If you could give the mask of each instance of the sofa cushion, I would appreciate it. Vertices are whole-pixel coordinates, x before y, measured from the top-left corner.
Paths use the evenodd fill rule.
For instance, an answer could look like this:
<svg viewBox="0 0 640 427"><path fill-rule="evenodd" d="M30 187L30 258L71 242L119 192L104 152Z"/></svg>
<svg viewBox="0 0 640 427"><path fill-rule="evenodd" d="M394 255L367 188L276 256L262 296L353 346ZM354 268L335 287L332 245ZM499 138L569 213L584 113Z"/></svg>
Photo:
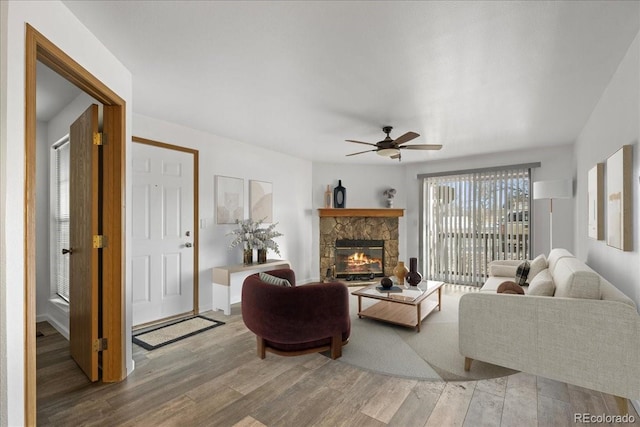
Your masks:
<svg viewBox="0 0 640 427"><path fill-rule="evenodd" d="M530 281L528 291L528 295L547 296L554 296L555 286L550 273L548 269L544 269L539 273Z"/></svg>
<svg viewBox="0 0 640 427"><path fill-rule="evenodd" d="M556 264L555 269L551 272L556 289L555 292L555 297L581 298L590 299L601 299L600 284L600 276L585 264L576 258L565 257L558 260Z"/></svg>
<svg viewBox="0 0 640 427"><path fill-rule="evenodd" d="M530 264L528 260L525 260L518 266L515 277L515 281L518 285L523 286L527 283L527 280L530 269Z"/></svg>
<svg viewBox="0 0 640 427"><path fill-rule="evenodd" d="M540 254L530 262L530 268L529 273L527 279L527 283L531 283L531 282L541 271L546 270L548 266L546 258L544 254Z"/></svg>
<svg viewBox="0 0 640 427"><path fill-rule="evenodd" d="M290 282L286 279L277 277L266 273L260 272L259 275L260 280L268 284L276 285L281 286L290 287L292 286Z"/></svg>
<svg viewBox="0 0 640 427"><path fill-rule="evenodd" d="M515 277L516 272L519 264L512 265L506 264L501 264L497 262L493 262L489 264L489 272L490 276L507 277Z"/></svg>
<svg viewBox="0 0 640 427"><path fill-rule="evenodd" d="M575 257L572 253L565 249L561 248L556 248L551 250L547 258L548 268L553 276L555 268L557 262L562 258L567 257Z"/></svg>
<svg viewBox="0 0 640 427"><path fill-rule="evenodd" d="M516 294L524 295L525 293L522 287L516 283L512 281L504 281L498 286L497 293Z"/></svg>

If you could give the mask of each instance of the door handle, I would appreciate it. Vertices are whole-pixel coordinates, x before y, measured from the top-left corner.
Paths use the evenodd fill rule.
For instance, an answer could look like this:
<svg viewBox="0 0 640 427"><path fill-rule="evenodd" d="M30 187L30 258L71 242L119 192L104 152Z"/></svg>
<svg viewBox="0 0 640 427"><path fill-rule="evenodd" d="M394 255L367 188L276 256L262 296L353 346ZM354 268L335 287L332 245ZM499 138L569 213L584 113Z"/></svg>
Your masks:
<svg viewBox="0 0 640 427"><path fill-rule="evenodd" d="M62 249L62 254L64 255L66 254L70 254L70 256L73 252L72 248L67 249L65 248Z"/></svg>
<svg viewBox="0 0 640 427"><path fill-rule="evenodd" d="M191 248L192 247L192 243L188 242L183 245L187 248Z"/></svg>

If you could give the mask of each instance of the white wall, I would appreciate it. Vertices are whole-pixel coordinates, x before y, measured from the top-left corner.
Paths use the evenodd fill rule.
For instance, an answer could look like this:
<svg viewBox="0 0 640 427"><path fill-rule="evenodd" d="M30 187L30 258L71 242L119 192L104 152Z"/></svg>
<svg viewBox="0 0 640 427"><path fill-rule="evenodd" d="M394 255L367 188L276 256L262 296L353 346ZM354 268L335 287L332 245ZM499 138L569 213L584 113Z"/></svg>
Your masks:
<svg viewBox="0 0 640 427"><path fill-rule="evenodd" d="M0 378L4 379L8 378L8 361L7 356L8 352L7 331L7 312L5 308L7 304L7 293L6 250L7 236L5 232L7 215L6 211L7 177L6 160L7 122L7 94L5 89L7 85L8 54L7 43L8 3L0 0L0 223L3 227L0 227ZM8 425L8 381L3 379L0 383L0 426Z"/></svg>
<svg viewBox="0 0 640 427"><path fill-rule="evenodd" d="M417 178L417 174L452 171L526 163L541 162L541 167L532 170L532 181L544 180L569 179L575 180L573 146L568 144L552 147L546 147L542 150L524 150L491 154L424 163L394 164L387 166L377 166L313 163L313 248L312 271L319 275L319 221L316 209L325 206L323 197L327 184L336 187L339 178L347 189L347 208L363 207L368 208L386 207L382 192L389 187L398 189L394 202L394 207L405 208L405 216L400 218L399 231L399 258L419 257L419 218L421 185ZM572 199L554 200L554 247L565 247L572 252L574 243L573 228L574 203ZM533 201L531 212L532 254L549 253L549 206L546 200Z"/></svg>
<svg viewBox="0 0 640 427"><path fill-rule="evenodd" d="M407 236L414 236L408 239L407 251L412 254L418 254L419 246L419 195L421 191L421 184L416 176L420 174L453 171L528 163L541 162L541 167L532 170L532 181L563 179L574 179L575 175L572 145L560 145L555 147L547 147L535 150L523 150L491 154L418 164L411 164L407 166L405 187L412 196L408 200L407 207L408 213ZM554 233L553 242L555 247L563 247L573 251L573 224L574 204L571 199L559 199L554 201L553 229ZM532 256L541 253L547 254L549 250L549 206L547 200L534 200L531 209Z"/></svg>
<svg viewBox="0 0 640 427"><path fill-rule="evenodd" d="M49 222L49 154L51 144L48 143L47 130L47 123L38 121L36 132L36 156L37 160L36 177L36 293L36 309L37 321L44 320L42 314L46 312L48 300L50 295L50 266L49 235L50 231Z"/></svg>
<svg viewBox="0 0 640 427"><path fill-rule="evenodd" d="M47 124L47 138L50 145L58 141L63 137L69 134L70 125L93 103L100 105L100 103L90 96L83 92L81 93L66 106L57 113L55 117L51 118Z"/></svg>
<svg viewBox="0 0 640 427"><path fill-rule="evenodd" d="M0 59L3 69L0 91L4 108L1 112L0 167L3 183L10 177L11 183L23 183L25 178L24 123L25 99L25 22L30 24L125 100L127 104L127 141L130 141L132 82L131 74L86 28L60 1L3 1L2 31ZM0 212L0 243L2 250L0 284L5 293L0 310L4 318L0 326L3 345L0 360L2 376L2 423L10 425L24 425L24 324L24 279L25 263L30 261L24 259L24 185L4 185L0 187L3 208ZM133 369L130 332L125 336L127 371ZM131 326L130 305L125 314L125 327L128 332ZM131 301L129 280L126 284L126 300ZM127 215L126 230L131 229L131 216ZM128 166L126 182L130 182L131 170ZM129 190L125 197L130 205L131 194ZM130 249L128 242L125 252L129 257ZM5 319L11 319L10 328ZM127 153L131 150L128 143Z"/></svg>
<svg viewBox="0 0 640 427"><path fill-rule="evenodd" d="M638 145L640 120L640 66L640 36L636 36L628 51L604 92L577 140L575 148L575 156L577 164L577 184L575 238L576 255L583 260L636 302L640 308L640 283L638 279L640 260L640 197L639 190L640 164L640 149ZM605 241L597 241L587 237L587 172L599 162L606 162L607 158L625 144L633 145L633 172L632 176L633 200L632 214L633 218L633 250L626 252L607 246ZM606 233L606 200L605 202L605 235Z"/></svg>
<svg viewBox="0 0 640 427"><path fill-rule="evenodd" d="M399 260L407 259L412 255L407 253L406 248L407 197L413 197L405 188L405 178L404 165L396 160L385 166L357 165L321 163L313 163L313 175L312 188L313 206L312 219L313 223L311 269L314 280L320 280L319 253L319 218L317 208L324 208L324 194L328 184L332 189L338 185L338 180L342 180L342 184L346 189L346 208L387 208L386 199L382 193L391 187L397 190L393 207L405 209L405 216L399 218Z"/></svg>
<svg viewBox="0 0 640 427"><path fill-rule="evenodd" d="M310 281L313 273L309 261L312 257L311 232L312 207L311 198L311 162L269 150L137 114L134 117L134 136L198 150L199 154L199 217L207 225L199 230L199 261L200 311L212 308L212 268L217 266L242 263L241 247L228 249L232 237L225 235L235 228L234 224L216 224L214 212L214 175L223 175L244 179L244 196L245 218L249 218L249 180L267 181L273 183L273 219L280 224L275 228L284 235L277 238L282 258L289 260L296 273L296 279L300 284ZM277 257L274 253L269 252L268 257Z"/></svg>

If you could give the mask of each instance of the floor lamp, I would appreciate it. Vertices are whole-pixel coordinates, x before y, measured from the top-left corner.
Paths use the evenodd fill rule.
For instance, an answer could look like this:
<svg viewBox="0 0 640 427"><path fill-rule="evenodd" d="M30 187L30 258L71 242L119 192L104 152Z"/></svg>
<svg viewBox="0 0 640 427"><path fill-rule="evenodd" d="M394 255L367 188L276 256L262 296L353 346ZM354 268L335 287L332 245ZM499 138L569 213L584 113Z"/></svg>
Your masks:
<svg viewBox="0 0 640 427"><path fill-rule="evenodd" d="M570 180L556 180L552 181L539 181L533 183L533 199L549 199L550 201L549 221L550 237L550 246L549 250L553 249L553 199L567 198L571 198L573 194L572 181Z"/></svg>

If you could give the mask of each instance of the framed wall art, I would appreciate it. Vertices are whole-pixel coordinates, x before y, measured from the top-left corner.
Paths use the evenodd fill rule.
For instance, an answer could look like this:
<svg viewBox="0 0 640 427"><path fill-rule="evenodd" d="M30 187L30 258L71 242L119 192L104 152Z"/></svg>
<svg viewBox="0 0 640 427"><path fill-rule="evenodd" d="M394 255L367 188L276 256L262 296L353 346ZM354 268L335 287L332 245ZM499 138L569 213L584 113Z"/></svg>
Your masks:
<svg viewBox="0 0 640 427"><path fill-rule="evenodd" d="M244 215L244 179L238 178L215 175L215 200L216 204L215 209L217 224L233 224L238 220L242 220Z"/></svg>
<svg viewBox="0 0 640 427"><path fill-rule="evenodd" d="M626 251L632 250L632 187L632 149L631 145L625 145L609 157L606 161L606 183L607 189L606 193L607 213L607 245Z"/></svg>
<svg viewBox="0 0 640 427"><path fill-rule="evenodd" d="M604 240L604 163L599 163L588 172L588 237L598 240Z"/></svg>
<svg viewBox="0 0 640 427"><path fill-rule="evenodd" d="M272 183L254 180L250 180L249 186L250 188L250 217L252 221L264 220L265 223L273 223L273 194Z"/></svg>

